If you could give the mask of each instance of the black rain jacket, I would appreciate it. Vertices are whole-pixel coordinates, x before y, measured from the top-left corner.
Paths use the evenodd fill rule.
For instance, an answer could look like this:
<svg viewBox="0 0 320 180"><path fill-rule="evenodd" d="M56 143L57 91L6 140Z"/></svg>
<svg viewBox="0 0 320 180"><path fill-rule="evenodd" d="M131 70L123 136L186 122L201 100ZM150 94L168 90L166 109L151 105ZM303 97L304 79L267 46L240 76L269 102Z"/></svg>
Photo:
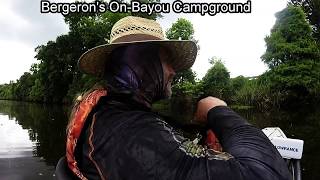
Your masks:
<svg viewBox="0 0 320 180"><path fill-rule="evenodd" d="M179 134L159 116L136 104L130 104L130 102L124 102L114 101L103 97L98 104L90 114L87 120L76 147L75 156L81 171L88 179L93 180L97 179L120 180L144 180L153 179L166 180L168 179L177 180L287 180L292 179L285 162L275 148L261 130L254 127L228 107L220 106L211 109L208 114L208 127L214 131L219 139L223 148L226 153L219 153L198 145Z"/></svg>

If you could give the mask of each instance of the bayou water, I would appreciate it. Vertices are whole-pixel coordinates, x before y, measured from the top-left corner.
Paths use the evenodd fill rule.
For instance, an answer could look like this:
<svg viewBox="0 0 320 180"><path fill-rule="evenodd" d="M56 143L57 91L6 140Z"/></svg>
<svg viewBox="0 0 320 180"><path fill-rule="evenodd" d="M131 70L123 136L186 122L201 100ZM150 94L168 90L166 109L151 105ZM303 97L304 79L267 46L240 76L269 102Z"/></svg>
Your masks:
<svg viewBox="0 0 320 180"><path fill-rule="evenodd" d="M56 179L54 172L55 166L60 157L64 156L65 146L65 129L68 119L69 108L55 105L44 105L31 103L8 101L0 100L0 179L16 180L25 179ZM302 162L302 167L303 179L314 180L320 179L320 157L319 153L320 145L320 108L305 107L307 108L290 111L269 110L265 112L260 112L254 109L240 110L235 110L253 124L261 128L268 127L280 127L288 137L305 140Z"/></svg>

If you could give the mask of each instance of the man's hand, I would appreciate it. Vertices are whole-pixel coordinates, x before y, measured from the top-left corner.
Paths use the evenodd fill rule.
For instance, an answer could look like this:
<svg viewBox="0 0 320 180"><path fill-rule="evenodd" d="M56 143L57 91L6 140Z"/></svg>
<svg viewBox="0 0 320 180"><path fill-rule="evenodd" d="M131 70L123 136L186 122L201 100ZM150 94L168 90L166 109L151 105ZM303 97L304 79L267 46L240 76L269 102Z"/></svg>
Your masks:
<svg viewBox="0 0 320 180"><path fill-rule="evenodd" d="M202 123L207 123L207 115L209 110L217 106L227 106L227 104L223 101L217 98L213 97L208 97L203 99L198 102L197 110L195 116L195 120Z"/></svg>

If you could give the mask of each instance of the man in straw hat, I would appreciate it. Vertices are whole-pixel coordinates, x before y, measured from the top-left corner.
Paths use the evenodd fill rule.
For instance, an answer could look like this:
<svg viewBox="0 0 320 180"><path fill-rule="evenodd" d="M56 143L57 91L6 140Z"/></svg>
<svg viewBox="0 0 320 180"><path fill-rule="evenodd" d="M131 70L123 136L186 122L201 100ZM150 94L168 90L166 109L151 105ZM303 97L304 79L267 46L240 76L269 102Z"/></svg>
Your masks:
<svg viewBox="0 0 320 180"><path fill-rule="evenodd" d="M252 126L228 107L224 101L212 97L208 97L199 101L196 116L197 121L206 124L210 131L207 145L199 145L196 141L191 141L174 131L172 127L163 121L161 117L150 111L151 103L171 96L171 83L175 73L192 66L196 58L197 48L194 42L177 40L173 41L165 40L160 25L155 21L137 17L125 17L117 22L112 29L110 43L93 48L82 55L79 60L79 68L85 73L102 78L107 83L101 88L95 88L79 99L72 112L68 129L66 155L66 159L59 162L58 169L64 161L73 176L82 179L106 179L110 180L125 179L141 180L150 179L175 179L179 180L196 179L247 179L258 180L290 179L290 174L283 159L262 131ZM223 148L223 152L217 150L215 143L214 131ZM58 178L64 176L57 171Z"/></svg>

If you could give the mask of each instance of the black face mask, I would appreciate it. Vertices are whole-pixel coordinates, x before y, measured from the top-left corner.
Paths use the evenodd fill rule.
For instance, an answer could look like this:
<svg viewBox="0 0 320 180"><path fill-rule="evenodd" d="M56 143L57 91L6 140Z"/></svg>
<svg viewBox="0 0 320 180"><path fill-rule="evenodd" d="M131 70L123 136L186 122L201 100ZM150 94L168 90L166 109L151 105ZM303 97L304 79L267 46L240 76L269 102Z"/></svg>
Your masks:
<svg viewBox="0 0 320 180"><path fill-rule="evenodd" d="M164 76L162 66L159 55L159 46L157 45L143 43L145 44L134 44L126 46L120 47L114 50L111 55L111 59L106 65L106 69L105 78L107 82L113 91L113 92L125 94L131 94L133 99L134 100L145 105L150 108L152 103L158 100L162 99L166 97L165 88Z"/></svg>

